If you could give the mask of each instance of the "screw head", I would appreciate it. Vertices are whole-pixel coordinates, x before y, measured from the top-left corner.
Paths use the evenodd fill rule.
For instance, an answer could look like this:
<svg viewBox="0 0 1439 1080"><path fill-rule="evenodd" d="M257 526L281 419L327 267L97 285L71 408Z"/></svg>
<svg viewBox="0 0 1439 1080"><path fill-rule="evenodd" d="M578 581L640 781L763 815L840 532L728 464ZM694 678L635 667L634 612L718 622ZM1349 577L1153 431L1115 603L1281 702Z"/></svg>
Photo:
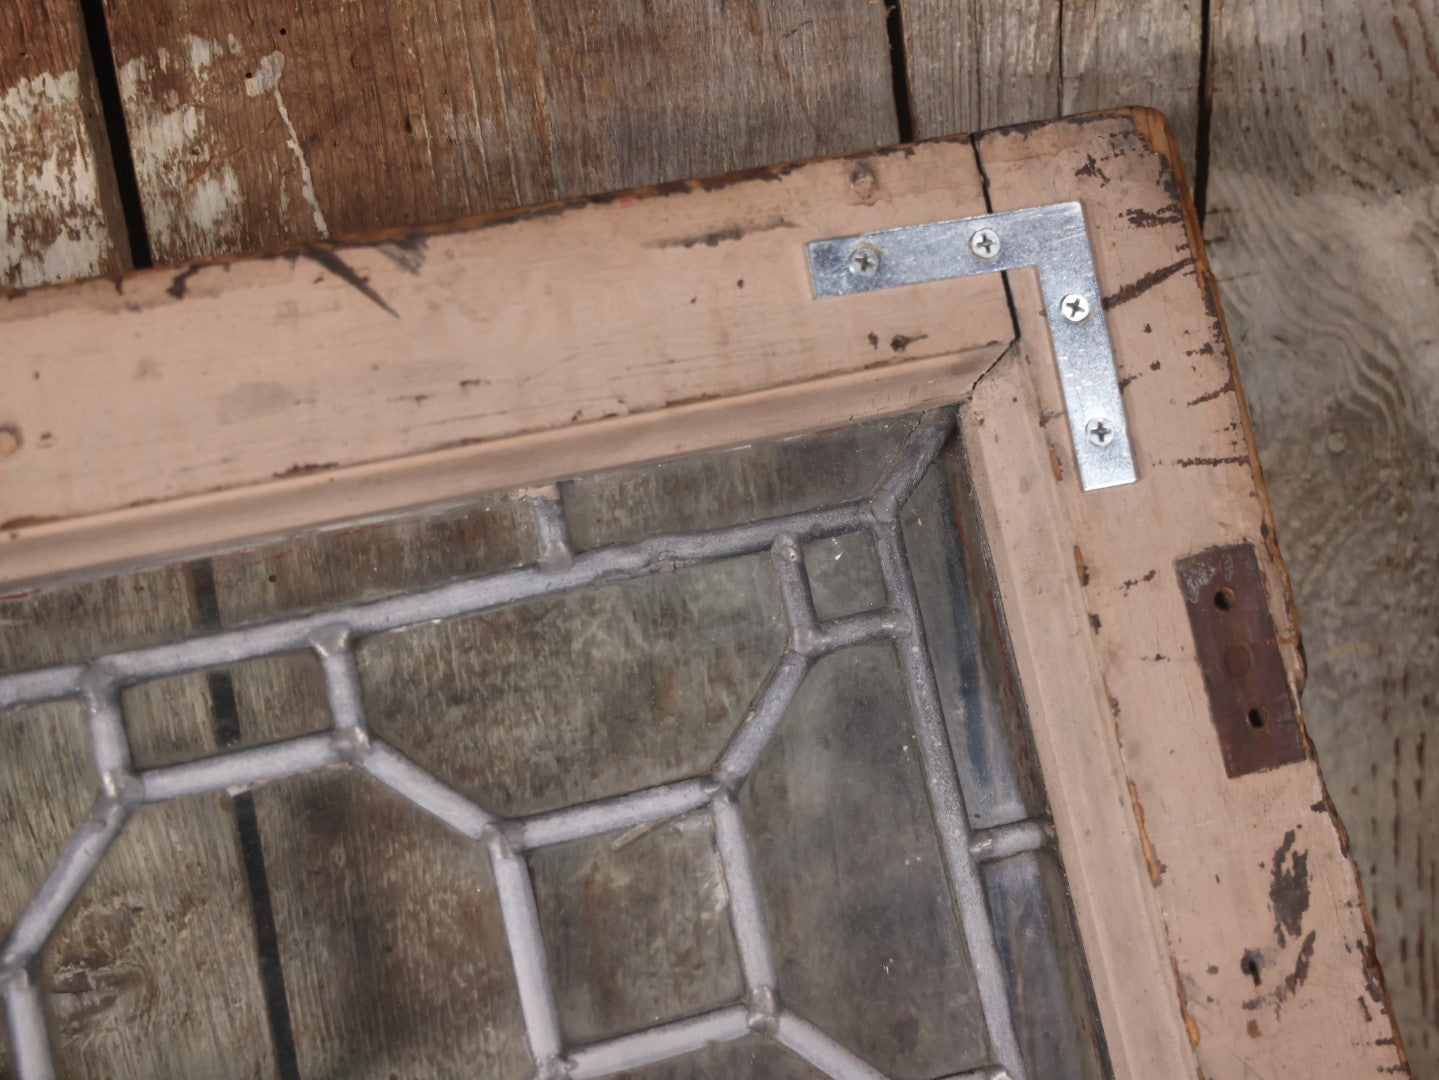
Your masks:
<svg viewBox="0 0 1439 1080"><path fill-rule="evenodd" d="M1092 312L1090 301L1083 294L1073 293L1065 295L1060 302L1060 310L1065 319L1073 323L1080 323L1089 318Z"/></svg>
<svg viewBox="0 0 1439 1080"><path fill-rule="evenodd" d="M850 274L857 277L866 279L873 278L879 271L881 260L880 250L872 244L865 242L856 245L850 252L847 262L847 268Z"/></svg>
<svg viewBox="0 0 1439 1080"><path fill-rule="evenodd" d="M993 229L986 227L980 229L973 234L969 242L969 248L976 257L983 259L992 259L998 256L1002 247L999 236Z"/></svg>
<svg viewBox="0 0 1439 1080"><path fill-rule="evenodd" d="M1100 417L1090 418L1085 427L1085 432L1090 442L1101 447L1109 445L1114 439L1116 433L1113 426L1107 419Z"/></svg>

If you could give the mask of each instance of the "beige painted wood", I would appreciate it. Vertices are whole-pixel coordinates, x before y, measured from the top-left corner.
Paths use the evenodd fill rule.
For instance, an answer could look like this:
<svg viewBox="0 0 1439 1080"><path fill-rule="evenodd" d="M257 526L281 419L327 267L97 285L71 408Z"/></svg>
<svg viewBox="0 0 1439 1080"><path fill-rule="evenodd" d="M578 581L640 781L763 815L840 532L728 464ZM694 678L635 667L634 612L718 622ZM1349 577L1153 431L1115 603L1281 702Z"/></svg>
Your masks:
<svg viewBox="0 0 1439 1080"><path fill-rule="evenodd" d="M529 4L521 0L295 5L284 0L255 0L241 13L225 0L126 0L109 4L109 25L151 246L159 262L274 248L386 226L450 220L467 214L892 143L896 133L883 6L864 0L776 0L727 6L684 0L635 5Z"/></svg>
<svg viewBox="0 0 1439 1080"><path fill-rule="evenodd" d="M1141 476L1138 484L1085 495L1077 486L1038 286L1018 275L1012 283L1025 349L982 381L963 420L1006 612L1116 1069L1125 1076L1370 1075L1402 1066L1353 865L1313 761L1229 780L1225 775L1173 561L1214 545L1248 541L1258 550L1291 680L1302 680L1302 659L1234 368L1168 131L1153 113L1092 117L981 137L978 145L996 210L1071 197L1084 202ZM1105 777L1103 801L1076 783Z"/></svg>
<svg viewBox="0 0 1439 1080"><path fill-rule="evenodd" d="M0 9L0 172L0 288L21 288L112 271L129 265L129 254L114 179L108 140L100 113L79 0L19 0ZM0 458L7 453L11 439L0 429Z"/></svg>
<svg viewBox="0 0 1439 1080"><path fill-rule="evenodd" d="M904 0L902 8L913 130L921 139L961 131L972 131L1098 109L1139 105L1160 108L1175 126L1186 168L1192 172L1195 162L1200 95L1202 4L1196 0L921 0Z"/></svg>
<svg viewBox="0 0 1439 1080"><path fill-rule="evenodd" d="M1013 336L1002 285L990 276L838 305L811 303L804 243L810 239L984 211L972 147L962 138L906 153L824 161L725 182L698 182L433 233L410 234L276 258L215 263L32 294L5 304L0 321L8 346L0 365L0 424L14 431L18 449L0 463L0 576L12 578L254 533L257 500L266 529L291 527L346 513L369 513L541 476L548 471L533 442L506 444L516 435L563 444L569 461L613 462L620 446L630 459L743 441L754 428L727 406L789 409L800 392L818 404L796 411L789 431L873 410L868 383L899 408L964 393ZM411 455L442 452L464 463L448 492L411 490L403 478ZM138 506L144 541L119 541L111 522L100 522L93 542L67 547L70 520ZM179 535L167 530L167 500L200 496L211 501L179 510L196 526ZM476 443L497 461L525 459L526 468L476 466Z"/></svg>
<svg viewBox="0 0 1439 1080"><path fill-rule="evenodd" d="M1439 279L1435 268L1439 241L1439 4L1424 2L1309 3L1270 1L1213 7L1214 123L1206 232L1235 338L1270 490L1303 619L1309 668L1305 715L1364 878L1383 963L1415 1076L1439 1076L1439 754L1430 746L1439 691L1439 608L1434 601L1439 552Z"/></svg>

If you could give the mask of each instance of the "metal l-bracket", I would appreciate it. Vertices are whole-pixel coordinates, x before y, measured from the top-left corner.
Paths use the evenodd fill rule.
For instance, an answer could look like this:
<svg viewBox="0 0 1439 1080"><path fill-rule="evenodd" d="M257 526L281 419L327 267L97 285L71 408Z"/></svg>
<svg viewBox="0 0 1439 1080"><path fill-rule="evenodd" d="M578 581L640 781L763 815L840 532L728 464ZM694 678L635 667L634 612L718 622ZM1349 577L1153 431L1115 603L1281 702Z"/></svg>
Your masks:
<svg viewBox="0 0 1439 1080"><path fill-rule="evenodd" d="M811 242L807 248L815 297L837 297L895 287L1030 267L1037 270L1059 374L1081 486L1087 491L1133 483L1137 478L1111 342L1104 320L1101 297L1080 203L1068 202Z"/></svg>

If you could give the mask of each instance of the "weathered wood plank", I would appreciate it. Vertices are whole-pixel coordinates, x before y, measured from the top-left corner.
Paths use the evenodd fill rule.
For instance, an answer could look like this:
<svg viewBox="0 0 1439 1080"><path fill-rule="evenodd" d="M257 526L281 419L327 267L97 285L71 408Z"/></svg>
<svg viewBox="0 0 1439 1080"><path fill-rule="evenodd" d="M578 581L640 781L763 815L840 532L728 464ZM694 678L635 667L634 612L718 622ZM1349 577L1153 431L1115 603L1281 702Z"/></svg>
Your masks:
<svg viewBox="0 0 1439 1080"><path fill-rule="evenodd" d="M864 0L794 0L726 6L675 0L639 7L464 3L356 4L294 10L288 3L262 3L242 18L223 0L109 0L110 26L152 249L162 264L210 254L267 249L375 228L447 220L476 212L891 143L895 126L882 7Z"/></svg>
<svg viewBox="0 0 1439 1080"><path fill-rule="evenodd" d="M1058 56L1060 74L1060 113L1066 114L1137 105L1155 108L1165 113L1173 127L1186 174L1194 176L1200 106L1201 48L1203 5L1197 0L1071 0L1063 4L1061 32L1062 50Z"/></svg>
<svg viewBox="0 0 1439 1080"><path fill-rule="evenodd" d="M0 122L0 288L29 287L128 267L129 251L78 0L23 0L0 9ZM0 457L8 452L0 431Z"/></svg>
<svg viewBox="0 0 1439 1080"><path fill-rule="evenodd" d="M1397 1016L1416 1077L1439 1073L1439 754L1425 751L1439 694L1439 614L1433 583L1439 560L1439 444L1434 435L1439 417L1439 171L1439 6L1431 2L1264 2L1213 6L1214 102L1207 235L1236 339L1259 447L1304 622L1309 671L1304 714L1363 876Z"/></svg>
<svg viewBox="0 0 1439 1080"><path fill-rule="evenodd" d="M1062 7L1060 0L973 0L964 4L947 0L903 0L902 13L914 137L927 138L955 132L978 132L991 127L1055 116L1059 110L1059 50Z"/></svg>
<svg viewBox="0 0 1439 1080"><path fill-rule="evenodd" d="M1361 1075L1404 1067L1376 969L1353 862L1311 760L1230 780L1221 759L1174 560L1212 546L1246 542L1256 547L1268 586L1266 598L1293 693L1303 677L1297 634L1228 345L1170 135L1153 113L1137 112L987 134L977 143L997 209L1068 197L1084 201L1139 470L1138 484L1083 494L1073 480L1069 445L1043 303L1034 280L1011 280L1027 354L1007 361L979 385L964 425L1006 614L1116 1069L1122 1075L1223 1077L1296 1071L1309 1075ZM1168 1032L1154 1004L1114 1014L1116 1003L1145 989L1172 1002ZM1148 868L1135 896L1134 875L1102 870L1127 858ZM1123 941L1128 962L1115 969L1115 940Z"/></svg>
<svg viewBox="0 0 1439 1080"><path fill-rule="evenodd" d="M1198 0L984 0L904 0L902 6L913 128L918 139L1100 109L1136 105L1155 107L1166 113L1176 129L1186 169L1193 173L1200 94L1202 7Z"/></svg>

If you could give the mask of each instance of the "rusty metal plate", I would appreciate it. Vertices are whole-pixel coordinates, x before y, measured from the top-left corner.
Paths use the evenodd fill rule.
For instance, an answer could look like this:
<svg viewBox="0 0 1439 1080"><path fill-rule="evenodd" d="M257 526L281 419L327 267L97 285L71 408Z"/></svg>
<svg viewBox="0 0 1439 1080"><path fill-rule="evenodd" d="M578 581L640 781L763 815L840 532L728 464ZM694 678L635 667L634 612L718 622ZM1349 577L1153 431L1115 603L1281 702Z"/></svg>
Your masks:
<svg viewBox="0 0 1439 1080"><path fill-rule="evenodd" d="M1295 703L1290 692L1255 552L1249 544L1211 549L1178 561L1176 565L1228 777L1239 777L1305 759L1307 753L1298 728Z"/></svg>

